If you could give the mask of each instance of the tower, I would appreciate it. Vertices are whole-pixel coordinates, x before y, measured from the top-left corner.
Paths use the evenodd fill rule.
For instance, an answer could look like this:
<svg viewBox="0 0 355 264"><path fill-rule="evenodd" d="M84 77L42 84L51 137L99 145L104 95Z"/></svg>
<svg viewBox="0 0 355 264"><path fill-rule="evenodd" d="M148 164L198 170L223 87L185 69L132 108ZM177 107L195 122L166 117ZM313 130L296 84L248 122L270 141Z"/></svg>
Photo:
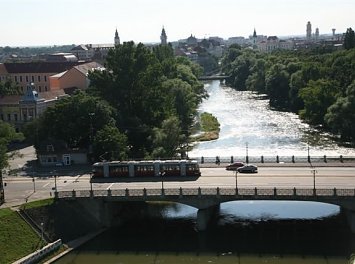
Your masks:
<svg viewBox="0 0 355 264"><path fill-rule="evenodd" d="M336 29L334 27L332 30L332 36L335 37L335 35Z"/></svg>
<svg viewBox="0 0 355 264"><path fill-rule="evenodd" d="M315 34L315 38L317 42L319 39L319 28L316 28Z"/></svg>
<svg viewBox="0 0 355 264"><path fill-rule="evenodd" d="M257 36L255 28L254 27L253 38L253 49L256 49L257 47Z"/></svg>
<svg viewBox="0 0 355 264"><path fill-rule="evenodd" d="M120 39L118 33L117 28L116 28L114 40L114 44L116 45L120 45Z"/></svg>
<svg viewBox="0 0 355 264"><path fill-rule="evenodd" d="M164 28L163 26L160 38L161 40L161 45L167 45L167 36Z"/></svg>
<svg viewBox="0 0 355 264"><path fill-rule="evenodd" d="M306 31L306 37L309 42L311 40L312 32L312 27L310 21L308 21Z"/></svg>

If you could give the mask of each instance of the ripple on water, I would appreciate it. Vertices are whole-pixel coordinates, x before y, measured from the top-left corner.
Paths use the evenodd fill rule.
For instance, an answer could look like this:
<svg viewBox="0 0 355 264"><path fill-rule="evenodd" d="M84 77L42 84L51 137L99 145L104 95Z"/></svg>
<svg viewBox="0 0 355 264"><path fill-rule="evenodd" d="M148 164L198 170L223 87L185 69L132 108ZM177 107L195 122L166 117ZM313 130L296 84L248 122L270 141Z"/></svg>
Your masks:
<svg viewBox="0 0 355 264"><path fill-rule="evenodd" d="M259 95L249 91L238 91L226 86L221 86L219 81L213 81L205 86L210 98L204 100L199 108L199 112L208 112L216 116L221 125L220 136L218 140L207 142L197 143L192 151L189 153L190 157L209 156L217 156L244 155L246 148L246 142L248 146L249 155L263 156L274 155L285 155L306 156L308 152L308 146L310 146L310 154L314 156L324 156L355 155L355 150L351 148L340 147L335 141L330 134L319 131L302 122L295 113L277 111L270 109L268 100L265 96Z"/></svg>

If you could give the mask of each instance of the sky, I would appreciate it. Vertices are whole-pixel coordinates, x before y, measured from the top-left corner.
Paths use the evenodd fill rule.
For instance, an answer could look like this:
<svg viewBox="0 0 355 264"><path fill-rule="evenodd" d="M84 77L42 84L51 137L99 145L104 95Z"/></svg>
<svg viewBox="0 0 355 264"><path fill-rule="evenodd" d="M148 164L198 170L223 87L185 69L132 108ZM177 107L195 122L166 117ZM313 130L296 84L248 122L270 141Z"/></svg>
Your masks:
<svg viewBox="0 0 355 264"><path fill-rule="evenodd" d="M217 36L226 39L237 36L250 37L255 27L257 34L271 36L306 35L306 22L311 21L313 33L318 26L320 34L330 34L332 28L336 28L336 33L344 33L348 27L355 28L355 0L0 0L0 46L29 46L75 44L104 44L113 43L114 33L117 28L121 41L150 42L159 42L163 25L168 37L168 42L186 38L192 34L198 38Z"/></svg>

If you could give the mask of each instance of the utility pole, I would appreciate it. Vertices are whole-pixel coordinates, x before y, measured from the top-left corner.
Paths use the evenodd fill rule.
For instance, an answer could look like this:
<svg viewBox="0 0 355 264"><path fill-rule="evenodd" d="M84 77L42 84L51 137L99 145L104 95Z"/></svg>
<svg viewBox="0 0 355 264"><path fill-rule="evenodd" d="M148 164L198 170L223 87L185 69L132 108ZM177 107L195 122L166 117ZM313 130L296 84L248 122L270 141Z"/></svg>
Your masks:
<svg viewBox="0 0 355 264"><path fill-rule="evenodd" d="M238 193L238 181L237 180L238 170L234 171L237 173L235 173L236 185L236 196Z"/></svg>

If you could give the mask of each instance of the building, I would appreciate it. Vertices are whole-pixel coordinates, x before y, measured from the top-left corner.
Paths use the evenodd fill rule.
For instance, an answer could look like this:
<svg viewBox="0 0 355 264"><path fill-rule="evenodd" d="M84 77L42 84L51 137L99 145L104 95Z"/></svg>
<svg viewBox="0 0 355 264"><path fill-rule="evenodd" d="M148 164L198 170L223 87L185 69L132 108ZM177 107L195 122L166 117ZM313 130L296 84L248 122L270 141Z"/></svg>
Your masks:
<svg viewBox="0 0 355 264"><path fill-rule="evenodd" d="M120 45L120 39L118 33L117 28L116 28L114 40L114 45Z"/></svg>
<svg viewBox="0 0 355 264"><path fill-rule="evenodd" d="M101 70L105 68L102 65L96 62L90 62L74 66L69 70L50 76L49 78L50 86L52 90L63 90L71 88L79 89L84 90L88 88L90 83L88 76L89 72L95 70Z"/></svg>
<svg viewBox="0 0 355 264"><path fill-rule="evenodd" d="M35 89L33 84L27 86L25 95L12 95L8 96L0 97L0 118L1 120L11 124L15 127L16 131L21 131L22 128L26 123L38 118L47 108L52 106L60 99L68 96L64 90L57 90L45 92L39 94Z"/></svg>
<svg viewBox="0 0 355 264"><path fill-rule="evenodd" d="M257 43L257 47L259 51L264 52L272 52L276 50L290 50L294 49L294 45L293 41L287 40L281 40L276 36L269 36L267 39Z"/></svg>
<svg viewBox="0 0 355 264"><path fill-rule="evenodd" d="M311 41L312 37L312 26L309 20L306 26L306 39L309 41Z"/></svg>
<svg viewBox="0 0 355 264"><path fill-rule="evenodd" d="M49 77L56 74L69 70L73 67L85 63L81 62L63 61L65 62L38 62L16 63L6 63L0 64L0 81L4 81L9 79L18 84L22 93L26 93L26 87L31 83L33 84L36 91L40 93L45 92L52 90L50 86Z"/></svg>
<svg viewBox="0 0 355 264"><path fill-rule="evenodd" d="M161 45L167 45L167 37L164 27L163 27L160 38L161 40Z"/></svg>
<svg viewBox="0 0 355 264"><path fill-rule="evenodd" d="M40 165L45 166L67 166L75 164L88 164L87 153L86 149L69 148L65 142L61 140L48 139L41 142L38 150L37 151L38 158Z"/></svg>
<svg viewBox="0 0 355 264"><path fill-rule="evenodd" d="M90 48L89 47L89 46L81 44L71 49L71 53L73 53L78 59L79 60L84 61L88 61L92 60L92 59L94 55L94 50Z"/></svg>

